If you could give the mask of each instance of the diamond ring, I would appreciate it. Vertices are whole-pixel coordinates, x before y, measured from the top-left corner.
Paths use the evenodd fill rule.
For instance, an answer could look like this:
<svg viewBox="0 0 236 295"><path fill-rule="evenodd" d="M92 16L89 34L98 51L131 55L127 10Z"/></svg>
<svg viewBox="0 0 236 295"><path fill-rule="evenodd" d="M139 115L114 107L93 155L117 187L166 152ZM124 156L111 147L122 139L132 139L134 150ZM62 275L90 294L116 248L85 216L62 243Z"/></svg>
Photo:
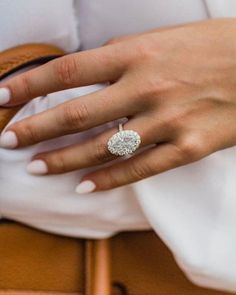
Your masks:
<svg viewBox="0 0 236 295"><path fill-rule="evenodd" d="M135 131L131 130L123 130L123 128L122 124L119 124L119 132L116 133L108 140L107 147L111 154L118 156L123 156L128 155L133 153L137 150L141 143L141 139L139 134Z"/></svg>

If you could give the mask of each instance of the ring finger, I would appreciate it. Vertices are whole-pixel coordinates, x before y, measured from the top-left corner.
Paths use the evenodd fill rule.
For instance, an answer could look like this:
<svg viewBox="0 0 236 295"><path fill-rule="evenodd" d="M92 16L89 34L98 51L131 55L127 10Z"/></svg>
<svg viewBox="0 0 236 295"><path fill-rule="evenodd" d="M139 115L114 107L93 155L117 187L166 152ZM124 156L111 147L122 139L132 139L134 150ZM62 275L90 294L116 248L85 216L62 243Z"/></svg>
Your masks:
<svg viewBox="0 0 236 295"><path fill-rule="evenodd" d="M117 159L117 156L111 154L107 147L107 143L110 137L114 135L118 131L115 127L100 134L81 143L46 153L36 155L28 166L27 169L29 173L37 175L66 173L71 171L102 164ZM141 139L141 143L139 147L143 147L171 139L171 135L159 122L159 126L154 126L144 117L137 116L126 123L123 130L132 130L138 132Z"/></svg>

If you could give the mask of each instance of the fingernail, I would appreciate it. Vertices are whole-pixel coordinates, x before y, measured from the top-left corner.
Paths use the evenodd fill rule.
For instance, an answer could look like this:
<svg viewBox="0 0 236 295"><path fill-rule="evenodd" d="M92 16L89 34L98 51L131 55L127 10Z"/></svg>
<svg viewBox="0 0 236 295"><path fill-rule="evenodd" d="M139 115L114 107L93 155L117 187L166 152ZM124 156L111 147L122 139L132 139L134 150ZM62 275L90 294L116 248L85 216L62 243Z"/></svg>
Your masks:
<svg viewBox="0 0 236 295"><path fill-rule="evenodd" d="M94 191L96 187L95 183L90 180L84 180L86 181L82 181L75 189L76 193L81 194L85 194L90 193Z"/></svg>
<svg viewBox="0 0 236 295"><path fill-rule="evenodd" d="M7 131L1 135L0 140L0 147L9 149L13 149L13 148L17 147L18 143L18 140L16 135L15 132L11 131Z"/></svg>
<svg viewBox="0 0 236 295"><path fill-rule="evenodd" d="M10 100L10 98L11 94L9 89L7 88L0 88L0 105L4 105L8 103Z"/></svg>
<svg viewBox="0 0 236 295"><path fill-rule="evenodd" d="M48 171L48 167L45 161L41 160L35 160L31 162L30 162L27 167L26 169L28 173L35 175L43 175L47 173Z"/></svg>

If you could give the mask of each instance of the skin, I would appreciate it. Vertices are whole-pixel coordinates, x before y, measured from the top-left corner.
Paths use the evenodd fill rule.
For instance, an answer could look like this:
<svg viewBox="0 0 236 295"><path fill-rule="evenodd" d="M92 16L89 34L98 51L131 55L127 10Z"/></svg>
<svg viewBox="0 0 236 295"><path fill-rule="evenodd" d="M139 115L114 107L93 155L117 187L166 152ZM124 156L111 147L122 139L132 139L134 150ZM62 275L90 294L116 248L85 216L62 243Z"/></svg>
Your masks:
<svg viewBox="0 0 236 295"><path fill-rule="evenodd" d="M79 132L122 117L129 117L128 121L123 128L137 131L143 140L141 146L148 148L120 162L112 162L116 157L110 154L106 146L108 140L118 129L113 128L80 144L36 155L33 159L43 159L48 165L48 174L58 174L110 162L107 166L84 176L82 180L92 180L96 185L96 191L110 189L138 181L180 166L197 161L219 150L234 146L236 141L236 19L218 19L157 30L142 34L115 39L100 48L72 54L58 59L7 81L2 87L8 87L13 95L10 105L22 103L35 97L59 90L103 82L110 82L110 86L81 98L72 100L10 126L8 130L14 131L18 139L18 147L28 146L48 139Z"/></svg>

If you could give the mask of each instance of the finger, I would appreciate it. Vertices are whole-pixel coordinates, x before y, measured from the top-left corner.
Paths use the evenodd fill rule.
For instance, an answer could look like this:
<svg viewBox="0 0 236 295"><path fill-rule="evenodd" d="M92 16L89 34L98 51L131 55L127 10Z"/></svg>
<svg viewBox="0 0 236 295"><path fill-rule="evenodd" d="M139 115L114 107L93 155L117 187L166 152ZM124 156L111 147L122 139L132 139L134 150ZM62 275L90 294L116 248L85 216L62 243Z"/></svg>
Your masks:
<svg viewBox="0 0 236 295"><path fill-rule="evenodd" d="M99 48L72 54L51 61L35 69L26 72L6 81L0 85L0 98L2 92L4 96L8 95L10 100L7 105L11 105L20 104L33 98L57 91L70 88L117 80L121 75L131 55L130 49L127 46L122 48L122 55L118 44L109 46Z"/></svg>
<svg viewBox="0 0 236 295"><path fill-rule="evenodd" d="M177 167L186 164L185 158L181 152L172 144L166 143L150 149L137 155L130 158L122 162L116 163L110 166L96 171L89 174L85 176L77 187L76 190L77 193L89 193L93 191L98 191L112 189L121 186L129 184L166 171Z"/></svg>
<svg viewBox="0 0 236 295"><path fill-rule="evenodd" d="M49 110L42 112L11 125L1 137L0 140L0 145L5 148L13 148L31 145L42 141L58 137L64 135L79 132L117 119L131 115L139 111L140 106L134 102L132 91L123 85L123 82L119 82L101 90L70 101L62 104Z"/></svg>
<svg viewBox="0 0 236 295"><path fill-rule="evenodd" d="M36 155L31 163L27 167L28 172L39 175L45 174L54 174L63 173L103 164L118 158L112 154L111 154L107 147L107 142L111 136L118 132L117 128L112 128L84 142L51 152ZM124 130L133 130L139 133L141 140L140 148L157 142L161 142L171 137L162 126L156 126L155 130L155 134L153 134L153 128L146 119L138 117L131 120L124 125ZM43 171L41 167L44 167Z"/></svg>

